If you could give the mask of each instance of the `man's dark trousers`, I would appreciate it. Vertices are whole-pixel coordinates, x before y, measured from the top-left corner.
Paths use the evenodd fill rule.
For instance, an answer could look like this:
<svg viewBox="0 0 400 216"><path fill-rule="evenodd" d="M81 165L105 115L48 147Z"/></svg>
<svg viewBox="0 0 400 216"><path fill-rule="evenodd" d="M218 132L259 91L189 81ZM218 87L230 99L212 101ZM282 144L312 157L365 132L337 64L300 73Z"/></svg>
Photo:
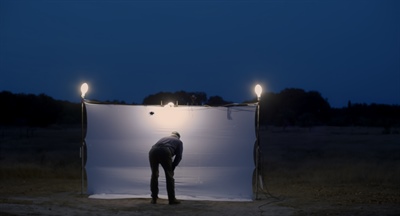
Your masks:
<svg viewBox="0 0 400 216"><path fill-rule="evenodd" d="M150 185L151 189L151 194L152 198L158 198L158 194L159 190L158 186L159 168L160 163L163 168L165 173L167 190L168 194L168 199L171 201L175 199L174 173L172 165L172 155L170 149L167 147L153 147L149 153L149 159L152 172Z"/></svg>

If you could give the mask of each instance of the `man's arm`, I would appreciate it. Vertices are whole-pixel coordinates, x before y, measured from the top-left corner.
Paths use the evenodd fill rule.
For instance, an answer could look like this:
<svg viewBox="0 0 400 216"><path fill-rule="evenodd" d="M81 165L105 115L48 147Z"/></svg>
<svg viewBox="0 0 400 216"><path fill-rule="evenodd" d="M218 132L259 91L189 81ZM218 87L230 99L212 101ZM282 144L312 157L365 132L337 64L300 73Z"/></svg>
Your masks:
<svg viewBox="0 0 400 216"><path fill-rule="evenodd" d="M183 144L180 140L180 142L175 150L175 156L174 160L172 164L173 170L174 170L177 165L178 167L178 165L180 162L182 158L183 150Z"/></svg>

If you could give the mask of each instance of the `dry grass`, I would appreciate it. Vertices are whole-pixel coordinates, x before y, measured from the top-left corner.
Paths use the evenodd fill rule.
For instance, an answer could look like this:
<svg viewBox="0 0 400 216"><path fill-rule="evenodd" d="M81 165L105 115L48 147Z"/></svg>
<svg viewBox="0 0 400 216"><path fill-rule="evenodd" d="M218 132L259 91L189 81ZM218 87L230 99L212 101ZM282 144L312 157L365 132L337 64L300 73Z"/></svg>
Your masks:
<svg viewBox="0 0 400 216"><path fill-rule="evenodd" d="M363 205L370 206L376 205L397 206L400 202L400 162L400 134L383 135L380 128L347 128L319 127L310 129L292 128L285 130L277 128L268 128L263 134L263 163L264 183L270 193L266 196L274 195L286 200L285 205L299 209L299 214L310 212L318 212L324 215L327 208L341 208L354 213L349 209L362 206L364 214L367 208ZM394 212L400 212L400 208L396 208ZM316 207L316 202L321 208ZM307 210L303 208L313 208Z"/></svg>
<svg viewBox="0 0 400 216"><path fill-rule="evenodd" d="M260 192L260 196L269 203L274 201L278 205L292 208L296 210L295 215L322 215L326 214L341 215L363 215L367 214L392 215L400 213L400 178L400 134L383 134L381 128L349 128L327 127L303 128L281 128L269 127L261 131L261 160L264 190ZM80 126L69 128L63 127L29 130L18 128L0 128L0 176L1 182L0 203L9 203L8 195L42 193L49 193L57 191L74 191L78 193L80 189L80 160L79 156L80 136Z"/></svg>
<svg viewBox="0 0 400 216"><path fill-rule="evenodd" d="M15 178L80 178L80 158L79 154L80 138L80 132L79 127L56 127L48 129L9 128L0 128L0 159L1 163L0 168L0 177L4 179Z"/></svg>

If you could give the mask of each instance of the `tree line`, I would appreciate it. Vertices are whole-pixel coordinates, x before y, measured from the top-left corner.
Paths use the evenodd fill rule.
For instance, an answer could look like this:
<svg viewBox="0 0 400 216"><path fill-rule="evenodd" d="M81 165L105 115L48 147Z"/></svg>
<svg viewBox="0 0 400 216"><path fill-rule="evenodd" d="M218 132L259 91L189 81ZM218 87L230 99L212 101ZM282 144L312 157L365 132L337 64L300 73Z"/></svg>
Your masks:
<svg viewBox="0 0 400 216"><path fill-rule="evenodd" d="M347 107L339 108L332 108L329 104L327 100L323 98L319 92L315 91L305 91L301 89L293 88L288 88L278 93L269 93L262 95L260 102L260 125L271 125L284 127L291 126L309 127L321 125L340 126L356 126L383 127L387 129L394 127L400 127L400 105L372 104L354 104L349 101ZM4 90L0 95L1 106L0 107L0 125L5 126L16 126L45 127L56 124L80 124L81 120L81 104L60 100L56 100L51 97L44 94L35 95L33 94L14 94ZM147 96L143 100L142 105L161 105L171 101L179 105L208 106L229 106L233 103L225 100L220 96L215 96L207 97L206 93L202 92L192 92L179 91L175 92L161 92ZM115 104L127 104L123 101L113 100L98 103ZM257 103L257 97L243 102L243 104L253 103Z"/></svg>
<svg viewBox="0 0 400 216"><path fill-rule="evenodd" d="M272 125L285 127L288 126L295 126L308 127L321 125L338 126L352 126L375 127L384 127L386 131L393 127L400 127L400 105L374 104L357 103L353 104L349 100L347 107L339 108L332 108L329 104L327 100L323 98L319 92L315 91L311 91L307 92L301 89L289 88L277 93L269 93L262 96L260 103L260 123L266 125Z"/></svg>
<svg viewBox="0 0 400 216"><path fill-rule="evenodd" d="M33 94L14 94L8 91L0 92L0 99L1 103L0 110L0 125L7 126L18 126L41 127L46 127L55 124L78 124L81 120L80 104L66 101L56 100L51 97L44 94L35 95Z"/></svg>

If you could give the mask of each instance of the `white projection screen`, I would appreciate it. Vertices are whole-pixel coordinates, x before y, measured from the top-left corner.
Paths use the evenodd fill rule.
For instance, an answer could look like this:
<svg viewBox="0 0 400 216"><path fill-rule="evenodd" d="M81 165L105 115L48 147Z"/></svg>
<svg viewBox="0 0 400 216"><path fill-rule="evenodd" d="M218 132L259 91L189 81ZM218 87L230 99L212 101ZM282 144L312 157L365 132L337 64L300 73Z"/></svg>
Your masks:
<svg viewBox="0 0 400 216"><path fill-rule="evenodd" d="M179 131L183 144L183 156L181 162L175 171L175 187L177 199L189 200L251 201L253 197L252 182L253 172L255 168L253 153L256 139L255 124L255 117L256 105L221 107L187 106L170 107L154 106L97 104L84 101L87 113L87 131L85 139L87 147L87 161L85 166L87 177L87 192L91 198L150 198L150 180L151 172L148 157L148 153L152 145L162 137L170 135L171 131ZM160 165L159 188L159 198L167 198L164 171Z"/></svg>

